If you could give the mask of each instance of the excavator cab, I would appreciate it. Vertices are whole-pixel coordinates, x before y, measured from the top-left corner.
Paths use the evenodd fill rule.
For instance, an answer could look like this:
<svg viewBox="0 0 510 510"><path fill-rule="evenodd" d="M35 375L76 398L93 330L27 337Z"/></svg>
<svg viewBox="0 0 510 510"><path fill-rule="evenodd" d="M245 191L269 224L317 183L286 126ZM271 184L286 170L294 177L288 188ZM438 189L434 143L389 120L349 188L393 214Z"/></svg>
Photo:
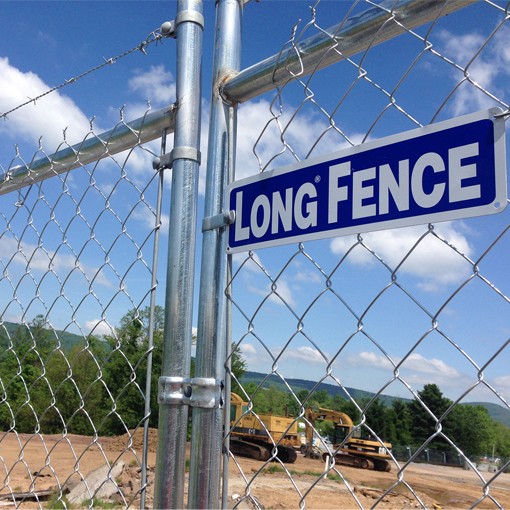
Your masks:
<svg viewBox="0 0 510 510"><path fill-rule="evenodd" d="M334 433L334 434L329 436L329 439L333 445L339 444L342 443L349 433L349 427L338 424L335 424Z"/></svg>

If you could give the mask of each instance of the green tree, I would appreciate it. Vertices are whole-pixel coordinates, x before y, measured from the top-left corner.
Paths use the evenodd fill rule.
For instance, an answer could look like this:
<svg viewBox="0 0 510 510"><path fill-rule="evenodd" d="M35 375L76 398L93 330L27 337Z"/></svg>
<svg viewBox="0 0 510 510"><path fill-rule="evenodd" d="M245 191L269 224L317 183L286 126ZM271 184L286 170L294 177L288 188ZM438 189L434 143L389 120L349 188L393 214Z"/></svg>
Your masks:
<svg viewBox="0 0 510 510"><path fill-rule="evenodd" d="M506 458L510 458L510 428L498 421L499 422L493 422L493 441L495 454L500 457ZM492 451L492 448L488 451Z"/></svg>
<svg viewBox="0 0 510 510"><path fill-rule="evenodd" d="M362 401L362 406L366 419L365 424L378 436L382 439L385 439L386 419L386 406L377 398L370 403L370 399L365 397ZM371 433L366 429L362 435L371 435Z"/></svg>
<svg viewBox="0 0 510 510"><path fill-rule="evenodd" d="M106 435L120 434L139 425L145 413L145 399L148 352L148 326L150 309L147 307L139 313L135 310L131 310L122 317L116 336L104 336L109 346L109 351L102 368L105 386L103 390L103 411L107 419L101 432ZM157 401L158 379L161 374L162 361L163 327L162 317L164 316L162 307L157 307L155 326L153 337L152 364L151 390L150 399L151 415L149 421L150 427L157 427L158 419L158 406Z"/></svg>
<svg viewBox="0 0 510 510"><path fill-rule="evenodd" d="M10 339L5 336L2 343L7 347L0 358L0 377L4 392L0 407L0 424L4 431L15 426L18 432L34 432L38 426L38 422L46 410L51 404L51 390L46 376L45 367L46 360L56 345L57 341L53 332L49 329L43 316L38 314L29 324L19 325Z"/></svg>
<svg viewBox="0 0 510 510"><path fill-rule="evenodd" d="M438 421L443 415L452 403L449 399L445 398L439 388L436 384L427 384L422 391L418 392L419 398L410 402L408 408L410 417L412 441L414 445L421 445L433 435L439 426ZM452 449L446 440L440 436L436 436L429 444L427 448L449 451ZM447 418L441 423L442 433L449 437L453 437L451 425L452 419ZM424 405L429 409L433 416L425 409Z"/></svg>
<svg viewBox="0 0 510 510"><path fill-rule="evenodd" d="M239 346L234 343L232 346L233 350L231 358L231 365L230 369L233 376L231 379L231 392L239 394L243 394L242 393L241 387L239 382L242 377L247 371L247 366L246 362L242 356L242 352Z"/></svg>
<svg viewBox="0 0 510 510"><path fill-rule="evenodd" d="M457 405L452 411L451 416L453 437L451 438L458 447L467 455L480 455L492 451L492 445L495 444L495 436L494 423L485 407L466 404L464 405Z"/></svg>
<svg viewBox="0 0 510 510"><path fill-rule="evenodd" d="M403 445L411 445L410 418L407 404L400 399L394 399L392 402L392 407L393 413L387 417L395 422L395 437L390 440L396 444Z"/></svg>

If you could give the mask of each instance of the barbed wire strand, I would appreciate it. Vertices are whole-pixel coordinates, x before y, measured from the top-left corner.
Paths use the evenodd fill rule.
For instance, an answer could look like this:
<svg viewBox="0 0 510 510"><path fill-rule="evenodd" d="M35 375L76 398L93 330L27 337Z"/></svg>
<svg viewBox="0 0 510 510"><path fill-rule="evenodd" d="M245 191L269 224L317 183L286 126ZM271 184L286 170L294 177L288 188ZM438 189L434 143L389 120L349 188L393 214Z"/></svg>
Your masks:
<svg viewBox="0 0 510 510"><path fill-rule="evenodd" d="M109 59L103 58L105 62L89 70L74 78L65 81L61 84L46 91L35 98L31 98L27 101L6 112L0 112L0 117L3 117L4 121L8 119L8 115L21 108L31 103L36 104L36 101L46 96L47 95L75 82L91 73L96 71L108 65L113 65L118 60L138 50L147 55L146 50L147 47L154 42L158 43L160 41L165 38L160 32L159 28L150 33L148 37L137 46L115 57Z"/></svg>

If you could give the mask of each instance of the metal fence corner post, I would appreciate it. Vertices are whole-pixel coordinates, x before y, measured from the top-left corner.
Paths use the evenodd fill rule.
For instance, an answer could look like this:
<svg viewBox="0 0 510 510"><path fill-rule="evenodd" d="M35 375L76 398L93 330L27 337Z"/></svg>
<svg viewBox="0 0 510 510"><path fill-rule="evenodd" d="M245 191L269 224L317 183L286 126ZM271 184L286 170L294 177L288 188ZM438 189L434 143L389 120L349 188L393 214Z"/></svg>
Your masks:
<svg viewBox="0 0 510 510"><path fill-rule="evenodd" d="M202 45L203 31L203 6L201 0L179 0L174 25L177 36L176 111L174 138L174 148L165 166L173 167L172 178L169 241L162 370L162 379L170 377L176 380L189 379L190 373L194 275L196 238L201 112ZM166 395L157 394L160 403L154 501L154 508L183 508L188 417L188 407L182 400L161 398Z"/></svg>
<svg viewBox="0 0 510 510"><path fill-rule="evenodd" d="M243 8L243 0L218 0L217 5L211 106L204 218L211 218L225 212L227 186L231 176L235 152L236 106L225 102L220 93L222 82L239 71L241 52L241 31ZM202 252L196 366L196 376L221 380L225 379L224 365L228 331L227 300L225 293L227 279L226 228L204 230ZM192 439L188 509L219 508L220 502L221 468L223 433L223 409L194 407L193 412ZM227 400L224 405L230 405Z"/></svg>

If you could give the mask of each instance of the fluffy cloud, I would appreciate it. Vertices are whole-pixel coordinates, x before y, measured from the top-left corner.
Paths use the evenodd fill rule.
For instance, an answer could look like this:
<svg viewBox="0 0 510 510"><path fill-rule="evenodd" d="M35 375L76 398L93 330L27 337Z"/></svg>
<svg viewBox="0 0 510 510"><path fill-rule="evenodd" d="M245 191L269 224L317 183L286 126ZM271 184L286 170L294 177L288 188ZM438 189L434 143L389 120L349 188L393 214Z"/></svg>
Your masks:
<svg viewBox="0 0 510 510"><path fill-rule="evenodd" d="M108 335L112 335L114 332L114 328L102 320L97 319L95 320L85 321L85 330L88 334L92 334L97 336Z"/></svg>
<svg viewBox="0 0 510 510"><path fill-rule="evenodd" d="M426 384L437 384L440 388L469 387L474 381L465 374L462 373L442 360L435 358L427 358L418 353L412 353L402 364L399 369L399 374L402 379L412 386L419 389ZM358 353L349 353L341 365L352 367L361 368L365 367L378 369L393 372L395 366L383 355L375 352L363 351ZM390 356L396 366L403 359L397 356Z"/></svg>
<svg viewBox="0 0 510 510"><path fill-rule="evenodd" d="M267 365L268 363L272 363L272 359L266 349L260 345L256 346L250 343L242 342L239 346L243 357L247 364L250 369L254 366L261 365Z"/></svg>
<svg viewBox="0 0 510 510"><path fill-rule="evenodd" d="M496 34L493 38L472 62L473 58L486 42L486 38L475 33L460 35L455 35L447 31L440 32L440 38L444 47L441 51L446 56L467 69L470 79L495 96L501 98L505 96L504 92L509 74L510 54L508 43L510 35L510 30L505 24ZM495 106L495 102L487 95L468 82L462 84L456 92L451 103L454 115L457 116ZM462 77L458 72L452 73L452 78L459 82Z"/></svg>
<svg viewBox="0 0 510 510"><path fill-rule="evenodd" d="M493 382L496 389L502 393L507 394L510 392L510 376L506 375L507 376L500 376L495 378Z"/></svg>
<svg viewBox="0 0 510 510"><path fill-rule="evenodd" d="M352 367L368 367L380 369L385 370L393 370L394 367L387 357L381 354L378 354L374 352L363 351L358 353L348 353L347 355L345 364L346 364Z"/></svg>
<svg viewBox="0 0 510 510"><path fill-rule="evenodd" d="M275 118L271 112L275 110L268 101L261 99L240 105L238 113L238 126L236 180L258 173L263 170L281 167L296 162L297 158L304 159L312 148L312 144L328 129L329 123L312 112L308 115L303 115L292 118L293 112L291 107L287 105L282 114ZM339 136L325 136L313 151L311 156L316 156L340 150L351 145ZM359 140L359 135L353 135L352 139Z"/></svg>
<svg viewBox="0 0 510 510"><path fill-rule="evenodd" d="M287 361L292 360L299 361L303 361L310 365L326 365L326 361L320 352L316 349L311 347L306 346L302 346L297 348L292 348L290 347L286 348L282 357L282 360ZM324 354L329 361L330 358L329 354L325 352Z"/></svg>
<svg viewBox="0 0 510 510"><path fill-rule="evenodd" d="M469 274L470 266L462 257L449 246L439 240L434 236L429 234L419 243L399 270L402 273L410 274L421 279L419 286L424 290L431 291L437 290L440 286L459 282ZM426 231L426 226L415 226L363 234L363 242L376 253L394 270ZM462 224L455 224L447 222L435 225L435 231L452 245L461 253L470 258L473 250L466 238L461 231ZM367 250L358 245L347 258L350 263L361 266L375 264L377 259ZM331 249L333 253L342 256L356 243L356 236L346 236L334 239L331 243Z"/></svg>
<svg viewBox="0 0 510 510"><path fill-rule="evenodd" d="M50 154L63 142L63 130L67 128L66 134L68 142L72 144L81 141L90 128L89 120L76 104L67 96L55 91L36 102L36 106L28 105L10 114L7 121L0 121L0 134L16 142L22 140L29 141L32 145L43 135L43 148ZM19 105L26 102L27 98L33 98L51 89L35 74L30 72L24 73L10 65L8 58L0 58L0 112L6 112Z"/></svg>
<svg viewBox="0 0 510 510"><path fill-rule="evenodd" d="M293 297L291 288L286 280L280 278L276 283L276 287L274 291L269 298L273 303L283 305L287 304L291 307L295 307L296 303ZM271 286L269 286L268 292L271 291Z"/></svg>
<svg viewBox="0 0 510 510"><path fill-rule="evenodd" d="M27 266L29 260L30 271L39 271L46 272L50 270L61 276L65 273L69 274L73 271L79 271L87 276L90 281L94 278L94 283L109 287L113 287L112 283L109 281L103 271L96 268L80 262L78 267L76 257L70 254L57 253L52 250L45 250L36 245L28 243L19 243L14 239L4 238L0 244L0 259L7 261L11 259L10 263L19 266Z"/></svg>
<svg viewBox="0 0 510 510"><path fill-rule="evenodd" d="M164 106L174 103L176 96L176 86L172 73L166 70L163 64L156 66L151 66L149 71L143 72L140 70L135 71L136 75L128 81L129 90L139 93L143 98Z"/></svg>

